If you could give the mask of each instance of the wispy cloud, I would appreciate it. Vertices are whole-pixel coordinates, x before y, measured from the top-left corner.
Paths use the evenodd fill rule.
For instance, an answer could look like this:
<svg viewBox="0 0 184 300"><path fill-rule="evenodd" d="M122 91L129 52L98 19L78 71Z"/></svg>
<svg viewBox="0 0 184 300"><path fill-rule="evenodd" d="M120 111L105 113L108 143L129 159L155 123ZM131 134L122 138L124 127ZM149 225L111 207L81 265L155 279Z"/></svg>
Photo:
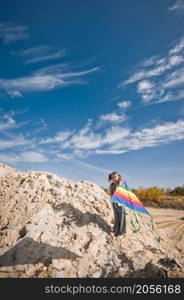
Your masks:
<svg viewBox="0 0 184 300"><path fill-rule="evenodd" d="M183 86L184 82L184 68L181 68L177 70L168 75L165 80L163 84L163 87L166 88L171 88L181 86Z"/></svg>
<svg viewBox="0 0 184 300"><path fill-rule="evenodd" d="M151 81L145 80L143 80L139 82L137 86L137 91L141 96L144 102L149 102L156 97L156 93L155 86Z"/></svg>
<svg viewBox="0 0 184 300"><path fill-rule="evenodd" d="M27 152L23 152L19 154L16 154L12 153L6 154L0 153L0 161L6 162L7 163L16 164L20 162L37 163L44 162L48 161L48 157L47 157L43 154L38 152L30 151L25 151Z"/></svg>
<svg viewBox="0 0 184 300"><path fill-rule="evenodd" d="M10 112L7 113L10 114L12 116L19 115L24 113L28 111L29 109L29 107L27 107L23 109L19 109L15 110L15 109L10 111Z"/></svg>
<svg viewBox="0 0 184 300"><path fill-rule="evenodd" d="M0 153L0 160L8 162L15 163L27 161L28 162L43 162L48 160L61 161L73 160L87 157L91 155L109 154L112 155L122 154L127 152L150 147L154 147L165 144L184 139L184 120L181 119L175 122L155 122L149 127L145 127L138 130L134 130L127 126L120 124L108 123L108 127L98 129L93 119L88 119L87 123L80 129L66 129L62 131L58 131L53 137L38 138L40 137L27 138L22 134L18 134L18 135L10 133L4 138L0 138L0 150L7 149L5 154ZM12 116L14 114L22 113L19 111L12 112L12 115L10 113L4 113L4 121L0 123L1 132L7 132L20 124L15 121ZM41 119L35 124L40 125L44 128L48 125ZM29 129L29 137L34 133L34 127L32 127L33 131Z"/></svg>
<svg viewBox="0 0 184 300"><path fill-rule="evenodd" d="M132 103L131 105L131 101L127 100L129 101L122 101L117 104L118 107L123 109L127 109L127 108L131 107Z"/></svg>
<svg viewBox="0 0 184 300"><path fill-rule="evenodd" d="M181 53L179 52L182 52L184 48L184 37L182 37L179 42L175 45L175 47L170 50L169 53L171 55L177 55Z"/></svg>
<svg viewBox="0 0 184 300"><path fill-rule="evenodd" d="M20 127L25 126L31 121L29 120L21 121L17 121L16 116L23 114L28 111L29 107L24 109L12 110L8 112L3 109L0 109L0 150L0 161L15 164L19 162L43 162L48 160L47 154L44 154L45 149L37 149L37 140L38 140L35 136L32 138L26 138L24 134L15 132L15 129L19 129ZM43 127L47 126L42 117L39 121L31 126L42 124L42 128ZM31 133L33 135L35 134L34 129ZM30 126L28 130L30 134L30 131ZM25 130L26 132L26 127Z"/></svg>
<svg viewBox="0 0 184 300"><path fill-rule="evenodd" d="M158 55L145 59L136 66L135 72L127 79L121 82L118 86L120 88L125 88L131 84L135 84L137 85L136 89L137 93L141 98L144 104L148 104L159 103L169 101L178 100L182 99L182 95L181 90L183 90L184 76L184 37L182 37L175 46L170 49L165 57L162 57ZM172 89L178 87L174 90Z"/></svg>
<svg viewBox="0 0 184 300"><path fill-rule="evenodd" d="M19 96L19 92L21 95L25 92L43 91L47 91L59 88L74 85L87 83L80 77L82 77L93 72L99 71L100 67L95 67L87 70L77 71L71 71L71 66L68 66L67 70L67 64L57 65L51 66L44 68L38 69L31 75L17 78L9 79L0 79L0 88L8 93L12 93L14 90Z"/></svg>
<svg viewBox="0 0 184 300"><path fill-rule="evenodd" d="M99 147L99 145L103 144L100 133L94 133L91 129L92 124L92 120L90 118L87 123L84 128L83 128L74 134L73 134L71 138L66 141L62 144L62 148L65 149L72 149L70 148L77 149L84 149L88 150L93 149L97 147Z"/></svg>
<svg viewBox="0 0 184 300"><path fill-rule="evenodd" d="M2 113L2 116L0 112L0 115L1 120L0 123L0 133L1 133L8 130L15 129L19 128L29 123L29 120L24 121L20 122L17 122L12 116L16 114L16 112L12 111L9 113Z"/></svg>
<svg viewBox="0 0 184 300"><path fill-rule="evenodd" d="M40 62L61 58L67 55L67 52L65 48L62 49L57 51L54 51L53 47L47 46L36 46L38 47L33 47L25 50L14 52L16 51L11 51L10 53L14 56L18 56L22 57L25 61L25 64L28 64Z"/></svg>
<svg viewBox="0 0 184 300"><path fill-rule="evenodd" d="M53 151L53 153L57 158L66 159L73 159L81 157L85 157L90 155L99 154L121 154L127 152L149 147L154 147L165 144L175 141L184 139L184 120L179 120L176 122L168 122L157 124L149 128L143 128L139 130L134 131L130 128L116 125L111 126L107 128L103 131L98 132L93 130L93 123L91 118L81 130L75 131L71 134L71 132L66 137L65 132L59 132L64 138L57 149L57 151ZM55 143L57 137L45 139L51 142Z"/></svg>
<svg viewBox="0 0 184 300"><path fill-rule="evenodd" d="M21 95L20 91L14 90L10 90L9 92L8 90L8 95L13 99L14 98L18 98L22 97L22 93Z"/></svg>
<svg viewBox="0 0 184 300"><path fill-rule="evenodd" d="M80 153L82 156L86 156L86 152L88 156L89 155L92 154L94 150L113 143L129 134L129 129L116 125L113 125L107 128L102 132L96 132L93 130L94 124L93 126L93 122L90 118L86 125L80 130L73 133L73 135L61 144L61 151L65 150L65 151L69 149L69 150L73 152L77 150L82 150L85 152ZM79 153L76 152L74 153L78 155Z"/></svg>
<svg viewBox="0 0 184 300"><path fill-rule="evenodd" d="M59 160L73 160L75 156L75 154L73 153L57 153L56 156ZM79 155L78 157L80 157Z"/></svg>
<svg viewBox="0 0 184 300"><path fill-rule="evenodd" d="M15 128L16 123L14 119L10 116L9 115L5 115L3 116L2 117L0 123L0 131L2 131L10 129Z"/></svg>
<svg viewBox="0 0 184 300"><path fill-rule="evenodd" d="M148 78L160 76L161 75L168 70L176 66L177 66L183 62L184 62L184 59L182 55L180 56L175 56L177 55L169 57L166 61L166 59L161 60L163 59L157 61L158 67L153 66L155 67L152 69L146 69L147 66L143 69L144 68L140 69L133 74L130 78L125 81L120 83L118 87L122 87L140 80ZM161 63L158 62L161 61ZM151 66L150 64L149 66Z"/></svg>
<svg viewBox="0 0 184 300"><path fill-rule="evenodd" d="M64 141L70 136L71 136L72 133L74 133L74 131L70 131L69 130L65 131L61 131L57 132L54 138L50 138L42 139L40 142L41 144L60 143Z"/></svg>
<svg viewBox="0 0 184 300"><path fill-rule="evenodd" d="M173 11L177 13L178 14L183 14L184 12L184 1L182 0L179 0L175 1L175 3L171 6L170 6L168 10L171 11Z"/></svg>
<svg viewBox="0 0 184 300"><path fill-rule="evenodd" d="M30 139L26 138L22 133L16 133L16 130L22 127L25 127L25 131L27 130L26 128L29 123L30 126L30 120L25 120L21 121L16 118L15 116L23 114L28 111L29 108L22 109L7 111L5 113L4 109L0 110L0 151L6 150L4 151L6 151L5 155L9 156L8 152L11 151L16 151L20 153L32 149L36 147L36 142L37 138L34 136Z"/></svg>
<svg viewBox="0 0 184 300"><path fill-rule="evenodd" d="M8 145L8 148L19 146L19 142L17 145L16 143L18 137L18 141L20 141L20 136L16 136L16 135L11 133L11 131L20 128L29 124L29 129L25 134L27 136L25 137L34 136L39 133L42 132L48 128L48 126L44 119L45 118L40 118L39 121L33 123L30 120L20 121L15 118L15 116L22 114L23 114L29 110L29 108L26 108L22 110L12 110L8 112L5 112L0 110L0 134L5 136L9 138L9 140L5 140L4 143L5 146ZM31 141L21 135L21 141L23 141L24 142L20 144L22 145L27 145L33 147L33 140ZM14 141L12 144L7 141Z"/></svg>
<svg viewBox="0 0 184 300"><path fill-rule="evenodd" d="M24 136L19 134L20 135L12 135L12 138L10 139L0 139L0 149L5 149L12 148L25 145L30 145L31 143L31 141L24 138Z"/></svg>
<svg viewBox="0 0 184 300"><path fill-rule="evenodd" d="M35 135L41 132L42 132L48 128L48 126L44 119L45 118L40 118L40 119L39 121L34 123L33 125L35 126L39 126L38 128L34 129L31 133L29 132L28 131L27 136L31 135Z"/></svg>
<svg viewBox="0 0 184 300"><path fill-rule="evenodd" d="M36 47L32 47L24 50L18 51L20 52L11 51L11 54L16 55L17 55L17 54L21 56L34 55L40 55L44 53L42 52L48 51L52 49L52 47L48 46L34 46Z"/></svg>
<svg viewBox="0 0 184 300"><path fill-rule="evenodd" d="M4 44L9 44L15 42L19 40L25 39L29 37L28 28L27 26L22 26L10 23L11 22L0 22L0 40L1 38Z"/></svg>
<svg viewBox="0 0 184 300"><path fill-rule="evenodd" d="M161 124L157 124L155 127L151 128L144 128L138 131L132 132L131 132L129 136L124 139L118 141L113 145L111 146L110 150L115 150L122 151L122 153L133 150L141 149L147 147L153 147L158 146L164 144L170 143L170 142L184 139L184 120L179 120L176 122L168 122Z"/></svg>
<svg viewBox="0 0 184 300"><path fill-rule="evenodd" d="M111 123L120 123L126 120L127 118L125 114L123 113L119 114L115 112L110 113L104 114L100 116L100 124L103 123L108 123L106 122Z"/></svg>
<svg viewBox="0 0 184 300"><path fill-rule="evenodd" d="M63 57L66 55L66 51L67 50L63 49L62 50L55 52L49 55L40 56L29 59L28 59L24 62L27 64L34 63L38 62L51 60Z"/></svg>
<svg viewBox="0 0 184 300"><path fill-rule="evenodd" d="M96 126L93 128L97 129L111 125L117 125L122 123L126 123L124 122L129 119L128 115L124 113L131 105L131 101L122 101L118 103L117 104L117 108L110 112L111 113L101 114L98 119L98 120L94 126ZM118 98L119 100L119 97Z"/></svg>

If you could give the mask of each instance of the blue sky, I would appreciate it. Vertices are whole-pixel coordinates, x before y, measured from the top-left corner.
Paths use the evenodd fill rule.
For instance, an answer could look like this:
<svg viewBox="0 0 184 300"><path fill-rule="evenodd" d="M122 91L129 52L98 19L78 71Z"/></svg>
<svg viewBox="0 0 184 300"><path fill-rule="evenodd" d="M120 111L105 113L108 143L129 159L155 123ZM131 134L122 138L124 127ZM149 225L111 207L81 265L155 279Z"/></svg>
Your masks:
<svg viewBox="0 0 184 300"><path fill-rule="evenodd" d="M20 1L10 3L1 0L0 23L0 160L22 171L33 170L52 172L72 180L87 180L103 186L108 185L107 178L109 172L117 171L124 175L131 188L157 186L166 188L184 184L183 152L184 146L184 0L115 0L92 0Z"/></svg>

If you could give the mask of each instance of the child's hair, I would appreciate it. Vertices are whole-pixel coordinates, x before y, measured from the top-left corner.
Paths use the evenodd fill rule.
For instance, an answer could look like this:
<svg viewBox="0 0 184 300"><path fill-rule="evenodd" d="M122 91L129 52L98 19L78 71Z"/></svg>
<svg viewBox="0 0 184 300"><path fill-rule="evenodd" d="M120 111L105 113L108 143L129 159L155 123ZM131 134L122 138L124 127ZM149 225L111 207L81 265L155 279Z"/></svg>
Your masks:
<svg viewBox="0 0 184 300"><path fill-rule="evenodd" d="M115 171L111 173L108 175L108 181L110 182L112 178L112 175L117 174L119 177L118 182L119 184L122 179L122 176L118 173Z"/></svg>

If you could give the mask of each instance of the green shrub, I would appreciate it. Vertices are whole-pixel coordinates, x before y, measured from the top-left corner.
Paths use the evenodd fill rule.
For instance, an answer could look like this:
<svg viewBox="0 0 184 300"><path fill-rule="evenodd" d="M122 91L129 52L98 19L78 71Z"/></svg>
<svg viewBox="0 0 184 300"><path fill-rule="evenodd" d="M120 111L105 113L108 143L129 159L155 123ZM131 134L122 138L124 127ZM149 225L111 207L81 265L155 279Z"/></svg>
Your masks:
<svg viewBox="0 0 184 300"><path fill-rule="evenodd" d="M174 195L179 195L184 196L184 186L178 186L173 190L172 189L171 194Z"/></svg>

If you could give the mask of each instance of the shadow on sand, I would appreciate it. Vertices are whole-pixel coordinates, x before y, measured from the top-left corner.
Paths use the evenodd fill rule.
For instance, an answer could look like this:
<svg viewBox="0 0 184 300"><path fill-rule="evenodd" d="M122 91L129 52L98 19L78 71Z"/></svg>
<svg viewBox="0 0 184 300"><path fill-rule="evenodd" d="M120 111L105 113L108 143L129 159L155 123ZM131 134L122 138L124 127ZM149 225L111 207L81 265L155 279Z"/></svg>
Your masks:
<svg viewBox="0 0 184 300"><path fill-rule="evenodd" d="M47 266L52 263L52 259L71 259L73 260L82 257L69 250L65 249L61 247L57 247L44 243L40 243L35 241L31 238L30 237L26 237L23 239L13 247L2 255L0 257L0 267L7 266L21 265L28 264L35 264L39 262L43 263Z"/></svg>
<svg viewBox="0 0 184 300"><path fill-rule="evenodd" d="M81 212L80 210L65 202L63 202L63 203L57 206L54 206L53 208L55 212L59 212L59 211L63 210L64 214L65 215L72 219L78 227L81 227L86 225L92 222L97 224L103 231L107 233L111 232L111 227L106 223L102 217L95 213L86 212L86 213ZM66 220L66 224L68 222L70 222L70 220Z"/></svg>

